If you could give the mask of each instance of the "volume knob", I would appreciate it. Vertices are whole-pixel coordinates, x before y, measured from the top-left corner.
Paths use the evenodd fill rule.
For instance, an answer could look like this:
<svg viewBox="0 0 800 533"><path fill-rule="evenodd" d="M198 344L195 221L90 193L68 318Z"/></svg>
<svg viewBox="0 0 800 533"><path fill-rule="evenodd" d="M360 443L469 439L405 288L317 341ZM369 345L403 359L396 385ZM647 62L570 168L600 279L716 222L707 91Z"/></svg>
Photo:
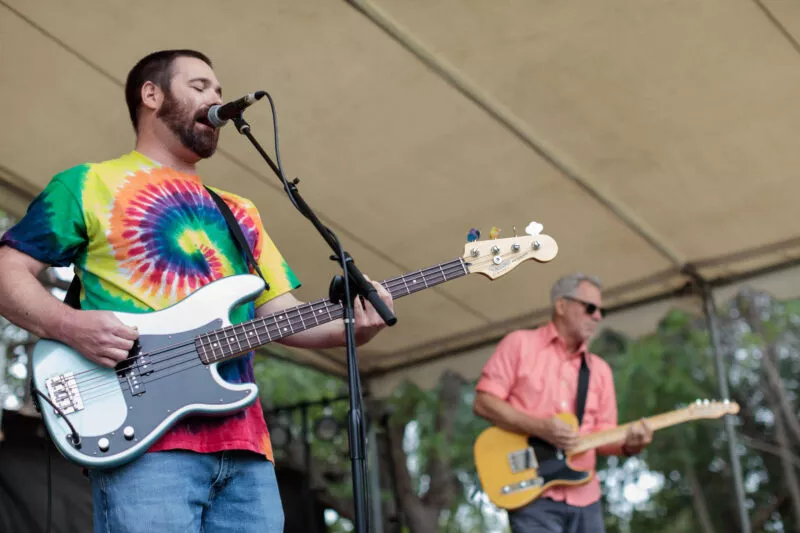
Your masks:
<svg viewBox="0 0 800 533"><path fill-rule="evenodd" d="M104 452L108 451L110 444L109 440L106 438L102 438L98 440L98 447L100 451Z"/></svg>
<svg viewBox="0 0 800 533"><path fill-rule="evenodd" d="M132 440L133 439L135 435L135 431L133 427L131 426L127 426L123 429L123 433L124 437L128 440Z"/></svg>

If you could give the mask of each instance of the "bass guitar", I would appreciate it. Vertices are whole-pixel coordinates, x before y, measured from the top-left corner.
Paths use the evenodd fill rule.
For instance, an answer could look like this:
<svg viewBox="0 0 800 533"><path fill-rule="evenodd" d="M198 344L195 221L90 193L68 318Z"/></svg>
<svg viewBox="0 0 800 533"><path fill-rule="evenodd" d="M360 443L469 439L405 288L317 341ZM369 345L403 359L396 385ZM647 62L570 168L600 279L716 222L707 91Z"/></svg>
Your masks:
<svg viewBox="0 0 800 533"><path fill-rule="evenodd" d="M231 384L222 379L217 370L218 364L243 355L258 347L318 325L342 318L344 311L338 303L323 299L231 326L229 314L234 307L254 300L264 290L264 281L258 276L246 274L219 279L201 288L171 307L151 313L114 313L124 324L137 327L140 335L127 359L114 368L100 367L66 345L51 339L38 340L32 358L32 384L45 401L40 404L44 423L57 449L68 459L84 467L99 468L115 467L134 460L180 419L191 414L222 415L242 409L258 398L257 386L251 383ZM550 236L537 234L466 243L463 257L381 282L395 299L473 273L495 279L507 273L527 259L549 263L557 254L558 246Z"/></svg>

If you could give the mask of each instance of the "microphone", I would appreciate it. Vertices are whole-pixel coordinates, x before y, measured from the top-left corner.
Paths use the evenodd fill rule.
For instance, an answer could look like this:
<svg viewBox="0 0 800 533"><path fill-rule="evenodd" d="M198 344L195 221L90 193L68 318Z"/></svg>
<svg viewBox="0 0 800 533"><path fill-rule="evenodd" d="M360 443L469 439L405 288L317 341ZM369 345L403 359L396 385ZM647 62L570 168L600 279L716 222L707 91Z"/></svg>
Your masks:
<svg viewBox="0 0 800 533"><path fill-rule="evenodd" d="M208 122L213 126L217 128L221 128L231 119L236 117L248 107L267 94L263 91L256 91L255 93L251 93L243 97L223 105L215 105L209 108L207 116Z"/></svg>

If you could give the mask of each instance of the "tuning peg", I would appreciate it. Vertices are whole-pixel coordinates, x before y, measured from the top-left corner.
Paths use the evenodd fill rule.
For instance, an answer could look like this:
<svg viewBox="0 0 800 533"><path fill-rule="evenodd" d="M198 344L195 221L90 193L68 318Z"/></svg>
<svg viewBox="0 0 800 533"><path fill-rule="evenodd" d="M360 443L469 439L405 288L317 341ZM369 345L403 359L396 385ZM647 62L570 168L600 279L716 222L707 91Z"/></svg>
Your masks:
<svg viewBox="0 0 800 533"><path fill-rule="evenodd" d="M489 233L489 238L492 239L497 239L501 231L499 228L493 226Z"/></svg>
<svg viewBox="0 0 800 533"><path fill-rule="evenodd" d="M512 225L513 236L516 237L518 236L515 224L513 227Z"/></svg>
<svg viewBox="0 0 800 533"><path fill-rule="evenodd" d="M543 230L543 225L534 221L532 221L525 229L525 233L529 235L534 236L539 235Z"/></svg>

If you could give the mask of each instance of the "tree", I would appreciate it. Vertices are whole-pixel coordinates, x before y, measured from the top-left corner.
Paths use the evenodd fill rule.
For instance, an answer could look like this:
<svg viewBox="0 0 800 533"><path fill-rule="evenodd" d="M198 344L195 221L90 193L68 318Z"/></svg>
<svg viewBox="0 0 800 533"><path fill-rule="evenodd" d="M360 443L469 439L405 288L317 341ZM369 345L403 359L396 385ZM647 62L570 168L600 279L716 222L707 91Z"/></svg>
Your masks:
<svg viewBox="0 0 800 533"><path fill-rule="evenodd" d="M799 343L800 307L797 302L779 302L766 294L745 290L720 309L721 337L733 398L743 407L737 419L737 430L742 444L740 452L753 531L798 531L796 503L798 457L797 412L793 400L798 394L797 370L800 365ZM627 510L614 497L613 491L606 491L606 503L616 514L609 516L609 532L649 530L668 532L701 531L705 533L738 531L736 503L723 426L719 421L700 421L665 430L657 434L653 444L642 456L644 463L637 469L640 476L645 468L662 476L664 486L645 503ZM664 319L655 333L638 341L612 342L604 338L597 349L609 359L615 371L621 420L629 420L678 407L697 397L716 398L716 379L709 340L704 319L673 311ZM621 468L608 460L606 476Z"/></svg>
<svg viewBox="0 0 800 533"><path fill-rule="evenodd" d="M456 373L446 372L435 390L425 391L412 384L403 384L388 400L367 399L367 410L371 421L378 426L378 440L381 451L379 464L371 466L380 469L384 508L384 532L403 531L413 533L445 531L470 532L498 531L501 526L481 511L481 502L472 498L478 485L472 455L472 445L477 435L487 424L472 414L473 383L468 383ZM270 406L286 405L336 396L347 392L341 380L279 360L259 358L255 368L263 402ZM310 437L313 452L311 482L319 499L345 519L353 519L347 436L342 431L340 437L329 442ZM296 413L291 419L294 438L288 449L275 450L278 462L304 471L299 418ZM337 402L328 406L327 412L345 421L347 402ZM325 407L311 407L308 414L312 419L322 415ZM398 505L402 515L397 524Z"/></svg>
<svg viewBox="0 0 800 533"><path fill-rule="evenodd" d="M800 388L800 301L780 302L766 294L745 290L719 309L722 346L733 398L742 408L735 420L753 532L800 532L797 470L800 466L800 433L796 404ZM472 443L486 424L471 413L475 385L448 371L434 390L426 391L405 383L387 400L370 399L368 411L380 430L378 436L383 451L379 465L387 518L399 511L402 528L387 520L383 530L416 533L463 531L503 531L502 513L496 513L480 494L472 456ZM652 531L659 533L724 533L738 531L736 502L725 434L721 420L701 420L658 431L652 446L636 459L602 458L599 464L609 533ZM653 334L634 340L607 330L593 344L593 351L606 358L614 371L621 423L684 406L697 398L717 398L717 377L704 318L676 311L666 315ZM342 380L275 360L258 359L257 372L265 404L280 405L345 393ZM313 484L323 502L346 519L352 516L346 434L330 443L311 439L314 452ZM657 485L634 503L627 497L647 480ZM327 407L329 411L344 421L346 401ZM277 459L300 464L296 452L280 452ZM313 418L324 411L321 406L308 411Z"/></svg>

